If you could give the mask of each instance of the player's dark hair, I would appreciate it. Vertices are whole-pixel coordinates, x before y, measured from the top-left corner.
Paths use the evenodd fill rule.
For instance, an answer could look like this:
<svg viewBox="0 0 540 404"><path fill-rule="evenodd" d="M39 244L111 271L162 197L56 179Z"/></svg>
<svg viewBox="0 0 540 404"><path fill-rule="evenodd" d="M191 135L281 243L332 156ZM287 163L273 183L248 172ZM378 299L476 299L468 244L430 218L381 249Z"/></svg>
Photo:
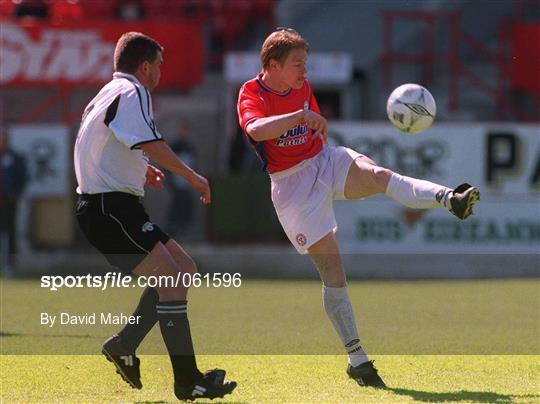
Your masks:
<svg viewBox="0 0 540 404"><path fill-rule="evenodd" d="M263 69L268 69L271 58L282 64L283 64L290 52L295 49L303 49L307 52L309 52L309 43L295 30L291 28L284 28L280 27L268 36L261 47L260 58Z"/></svg>
<svg viewBox="0 0 540 404"><path fill-rule="evenodd" d="M146 61L151 63L155 61L159 52L163 50L163 47L155 40L148 36L138 32L127 32L120 37L116 45L114 53L114 71L118 72L135 73L140 64Z"/></svg>

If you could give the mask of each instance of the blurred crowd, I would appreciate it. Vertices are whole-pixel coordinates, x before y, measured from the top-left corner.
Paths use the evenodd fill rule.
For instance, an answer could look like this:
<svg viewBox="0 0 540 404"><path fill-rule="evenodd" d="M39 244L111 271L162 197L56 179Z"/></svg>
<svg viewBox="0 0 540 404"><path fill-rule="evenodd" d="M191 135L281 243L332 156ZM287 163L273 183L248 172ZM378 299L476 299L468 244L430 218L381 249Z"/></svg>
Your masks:
<svg viewBox="0 0 540 404"><path fill-rule="evenodd" d="M273 27L274 23L273 13L275 0L236 0L232 1L222 0L0 0L0 16L6 18L12 18L53 22L121 20L126 22L147 21L188 20L198 22L205 26L208 36L211 58L218 59L210 63L221 63L221 54L226 51L233 50L237 42L259 29L265 32Z"/></svg>
<svg viewBox="0 0 540 404"><path fill-rule="evenodd" d="M128 20L136 20L146 18L154 19L191 18L198 17L202 19L209 19L218 22L222 20L240 20L245 21L272 13L274 0L236 0L232 1L220 0L0 0L0 15L4 16L25 17L33 17L47 19L112 19L116 18ZM233 23L226 21L222 21L226 23Z"/></svg>
<svg viewBox="0 0 540 404"><path fill-rule="evenodd" d="M19 200L23 192L28 179L26 162L24 156L9 147L8 140L8 134L4 127L0 127L0 266L2 274L7 276L12 275L17 251L17 211Z"/></svg>

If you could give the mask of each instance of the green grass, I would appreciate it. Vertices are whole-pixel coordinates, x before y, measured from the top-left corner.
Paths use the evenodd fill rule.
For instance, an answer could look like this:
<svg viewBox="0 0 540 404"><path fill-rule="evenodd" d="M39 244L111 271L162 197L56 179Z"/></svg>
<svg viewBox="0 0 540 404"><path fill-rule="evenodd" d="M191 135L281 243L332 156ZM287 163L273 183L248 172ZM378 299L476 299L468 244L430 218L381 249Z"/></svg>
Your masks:
<svg viewBox="0 0 540 404"><path fill-rule="evenodd" d="M269 356L234 355L230 356L201 356L198 363L205 368L220 366L229 369L229 375L240 383L234 394L226 397L229 401L258 403L277 402L409 402L413 401L436 402L524 402L531 403L540 401L538 386L538 356L430 356L396 355L375 357L377 365L390 388L384 391L371 388L361 388L345 377L342 356L291 355ZM142 373L144 386L143 390L132 390L115 374L112 366L99 356L2 356L2 402L175 402L170 379L171 369L166 356L142 356Z"/></svg>
<svg viewBox="0 0 540 404"><path fill-rule="evenodd" d="M265 281L245 280L239 289L196 288L190 292L190 317L200 368L223 367L240 385L228 399L235 402L265 403L270 402L540 402L539 280L525 279L488 281L350 282L349 290L358 320L362 341L390 388L384 391L356 386L345 374L345 359L336 335L322 309L319 283L314 281ZM36 280L2 280L1 291L1 402L173 402L171 368L156 326L141 347L144 390L131 390L114 372L113 366L97 354L103 339L117 330L119 326L57 326L49 328L39 324L40 313L130 312L141 292L137 288L117 289L103 292L89 289L64 289L54 293L41 288Z"/></svg>

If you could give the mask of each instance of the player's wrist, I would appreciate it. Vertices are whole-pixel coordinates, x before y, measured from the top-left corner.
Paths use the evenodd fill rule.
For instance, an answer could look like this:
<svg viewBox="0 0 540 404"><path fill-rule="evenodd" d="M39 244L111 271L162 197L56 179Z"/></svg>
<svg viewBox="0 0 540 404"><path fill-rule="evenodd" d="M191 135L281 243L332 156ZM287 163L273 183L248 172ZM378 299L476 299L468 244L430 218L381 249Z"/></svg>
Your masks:
<svg viewBox="0 0 540 404"><path fill-rule="evenodd" d="M179 161L175 170L172 170L174 173L182 177L187 181L190 182L194 174L194 171L182 161Z"/></svg>

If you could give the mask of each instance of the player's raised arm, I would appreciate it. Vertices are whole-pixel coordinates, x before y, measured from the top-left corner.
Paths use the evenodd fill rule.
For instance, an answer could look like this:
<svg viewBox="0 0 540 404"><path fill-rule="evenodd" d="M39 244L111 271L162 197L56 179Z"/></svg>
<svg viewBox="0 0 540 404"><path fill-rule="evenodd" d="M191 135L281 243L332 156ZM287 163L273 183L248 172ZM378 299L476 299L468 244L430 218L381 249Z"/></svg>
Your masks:
<svg viewBox="0 0 540 404"><path fill-rule="evenodd" d="M203 203L207 204L211 202L211 197L209 185L207 179L200 175L183 162L170 148L165 142L158 141L141 144L140 148L154 161L164 168L175 174L184 177L191 187L202 193L201 200Z"/></svg>
<svg viewBox="0 0 540 404"><path fill-rule="evenodd" d="M260 118L253 121L246 126L246 132L252 139L258 142L277 138L293 127L301 123L304 119L304 110L299 110L294 112L286 114Z"/></svg>
<svg viewBox="0 0 540 404"><path fill-rule="evenodd" d="M246 125L246 132L254 141L262 141L277 138L288 131L290 129L303 122L306 122L310 128L316 132L320 132L326 134L327 130L327 122L325 118L313 111L302 109L291 113L261 118L257 119Z"/></svg>

